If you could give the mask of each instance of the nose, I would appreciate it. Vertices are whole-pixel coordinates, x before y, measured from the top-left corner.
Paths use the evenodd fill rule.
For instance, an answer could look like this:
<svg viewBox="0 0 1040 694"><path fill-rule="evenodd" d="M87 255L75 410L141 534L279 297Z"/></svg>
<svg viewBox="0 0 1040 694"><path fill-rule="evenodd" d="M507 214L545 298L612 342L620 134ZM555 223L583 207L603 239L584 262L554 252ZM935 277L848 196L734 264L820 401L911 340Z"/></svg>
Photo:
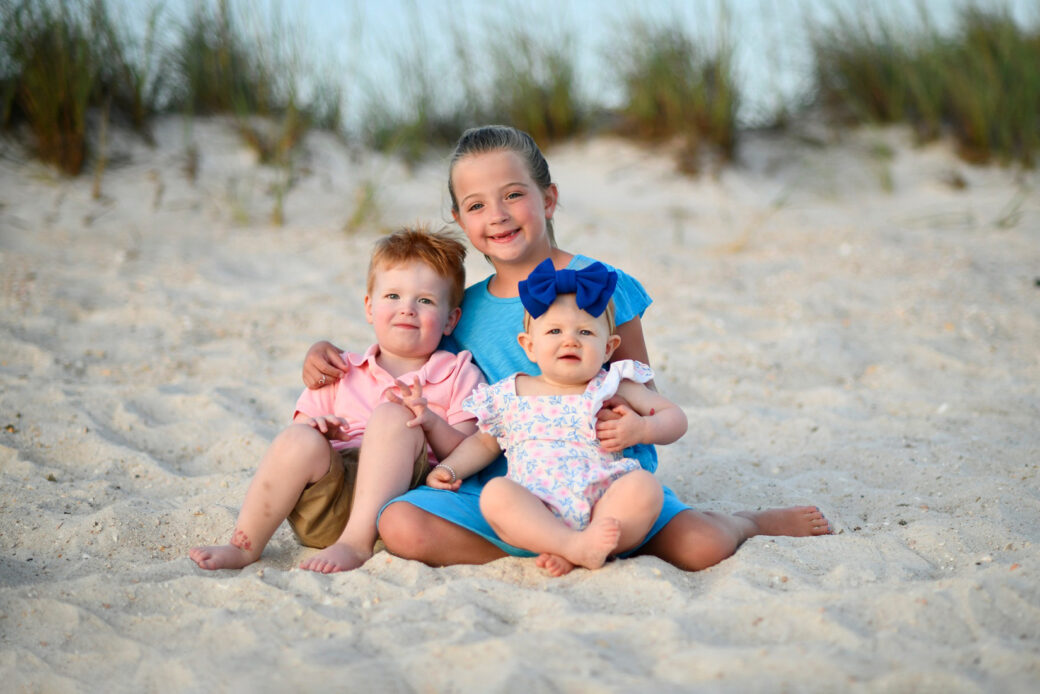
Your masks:
<svg viewBox="0 0 1040 694"><path fill-rule="evenodd" d="M492 203L491 218L492 223L501 223L506 221L509 219L509 215L504 204L500 201L496 201Z"/></svg>
<svg viewBox="0 0 1040 694"><path fill-rule="evenodd" d="M416 313L416 309L414 303L415 302L405 301L400 304L399 312L405 315L412 315Z"/></svg>

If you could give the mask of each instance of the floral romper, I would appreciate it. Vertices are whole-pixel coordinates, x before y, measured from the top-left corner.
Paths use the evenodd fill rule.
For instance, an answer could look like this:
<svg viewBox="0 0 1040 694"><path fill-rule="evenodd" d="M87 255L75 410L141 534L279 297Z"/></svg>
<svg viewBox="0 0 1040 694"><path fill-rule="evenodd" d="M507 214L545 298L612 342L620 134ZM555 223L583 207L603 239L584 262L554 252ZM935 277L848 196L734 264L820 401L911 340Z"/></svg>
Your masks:
<svg viewBox="0 0 1040 694"><path fill-rule="evenodd" d="M508 459L508 477L526 488L539 498L570 527L579 530L588 525L593 507L613 481L626 473L641 467L636 459L622 457L622 452L610 453L601 448L595 434L596 415L605 400L614 395L623 379L644 383L654 378L649 366L633 360L622 360L611 364L590 381L584 393L566 395L518 396L515 387L517 373L491 385L480 385L463 404L463 408L477 417L479 430L495 437Z"/></svg>

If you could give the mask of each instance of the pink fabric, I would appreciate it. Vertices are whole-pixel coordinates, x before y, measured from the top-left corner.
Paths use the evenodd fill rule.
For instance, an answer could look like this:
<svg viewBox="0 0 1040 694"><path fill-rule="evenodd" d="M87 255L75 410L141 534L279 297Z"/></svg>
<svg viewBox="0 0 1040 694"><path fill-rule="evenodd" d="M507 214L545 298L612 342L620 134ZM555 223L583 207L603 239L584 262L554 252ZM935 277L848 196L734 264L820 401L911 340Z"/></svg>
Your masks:
<svg viewBox="0 0 1040 694"><path fill-rule="evenodd" d="M521 396L516 393L516 374L494 384L480 387L467 399L466 407L477 416L479 430L495 437L508 459L508 477L523 486L544 502L554 514L572 528L580 530L588 525L593 507L613 481L627 472L640 468L639 460L603 450L596 438L595 426L596 416L604 401L616 393L622 380L645 383L653 378L653 373L647 365L630 359L613 363L590 381L584 393L567 395Z"/></svg>
<svg viewBox="0 0 1040 694"><path fill-rule="evenodd" d="M346 375L337 382L315 390L305 389L296 404L296 412L311 417L333 415L347 419L350 424L350 439L346 441L331 441L336 450L360 446L365 427L374 408L387 400L385 393L390 389L400 394L392 376L376 363L379 346L375 343L362 355L346 352L342 354L349 367ZM411 385L416 375L432 410L452 425L476 418L462 408L463 402L476 386L484 382L484 376L472 361L470 351L463 351L456 355L442 350L434 353L423 367L400 377L401 382ZM435 460L432 450L428 450L431 460Z"/></svg>

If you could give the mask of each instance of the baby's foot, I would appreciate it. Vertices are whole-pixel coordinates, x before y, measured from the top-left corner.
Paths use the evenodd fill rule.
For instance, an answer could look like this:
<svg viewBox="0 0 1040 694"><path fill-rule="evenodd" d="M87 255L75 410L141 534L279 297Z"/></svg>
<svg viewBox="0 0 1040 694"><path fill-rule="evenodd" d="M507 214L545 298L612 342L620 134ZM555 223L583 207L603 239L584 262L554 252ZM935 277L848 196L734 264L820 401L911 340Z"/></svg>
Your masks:
<svg viewBox="0 0 1040 694"><path fill-rule="evenodd" d="M536 558L535 562L538 567L546 570L552 577L560 577L572 571L575 567L575 565L561 556L547 553L543 553Z"/></svg>
<svg viewBox="0 0 1040 694"><path fill-rule="evenodd" d="M325 574L353 570L363 565L372 555L371 551L363 551L344 543L336 543L322 550L317 554L301 563L299 568Z"/></svg>
<svg viewBox="0 0 1040 694"><path fill-rule="evenodd" d="M755 534L764 535L805 537L832 534L833 531L827 519L817 507L813 506L796 507L772 509L756 512L745 511L734 514L749 519L756 527Z"/></svg>
<svg viewBox="0 0 1040 694"><path fill-rule="evenodd" d="M217 546L195 547L190 549L189 556L199 567L209 570L226 569L239 569L257 560L252 553L233 545L229 544Z"/></svg>
<svg viewBox="0 0 1040 694"><path fill-rule="evenodd" d="M566 552L565 558L572 563L591 569L598 569L605 563L606 559L616 548L620 537L621 529L618 519L607 517L593 519L585 529L573 536L573 547Z"/></svg>

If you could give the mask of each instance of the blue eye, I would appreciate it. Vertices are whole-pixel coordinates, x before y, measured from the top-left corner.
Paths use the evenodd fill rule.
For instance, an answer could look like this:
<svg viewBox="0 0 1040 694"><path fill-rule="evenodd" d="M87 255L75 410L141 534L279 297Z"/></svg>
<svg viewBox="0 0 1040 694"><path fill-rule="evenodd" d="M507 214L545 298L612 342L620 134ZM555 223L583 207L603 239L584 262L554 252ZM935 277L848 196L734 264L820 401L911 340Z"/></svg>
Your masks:
<svg viewBox="0 0 1040 694"><path fill-rule="evenodd" d="M590 336L594 334L592 330L584 329L580 331L580 334L584 336Z"/></svg>
<svg viewBox="0 0 1040 694"><path fill-rule="evenodd" d="M393 300L395 300L399 298L399 294L391 292L391 293L386 293L385 298Z"/></svg>
<svg viewBox="0 0 1040 694"><path fill-rule="evenodd" d="M559 328L555 328L547 330L547 334L554 335L560 334L561 332Z"/></svg>
<svg viewBox="0 0 1040 694"><path fill-rule="evenodd" d="M419 298L419 302L425 304L433 305L434 303L432 299L426 298Z"/></svg>

